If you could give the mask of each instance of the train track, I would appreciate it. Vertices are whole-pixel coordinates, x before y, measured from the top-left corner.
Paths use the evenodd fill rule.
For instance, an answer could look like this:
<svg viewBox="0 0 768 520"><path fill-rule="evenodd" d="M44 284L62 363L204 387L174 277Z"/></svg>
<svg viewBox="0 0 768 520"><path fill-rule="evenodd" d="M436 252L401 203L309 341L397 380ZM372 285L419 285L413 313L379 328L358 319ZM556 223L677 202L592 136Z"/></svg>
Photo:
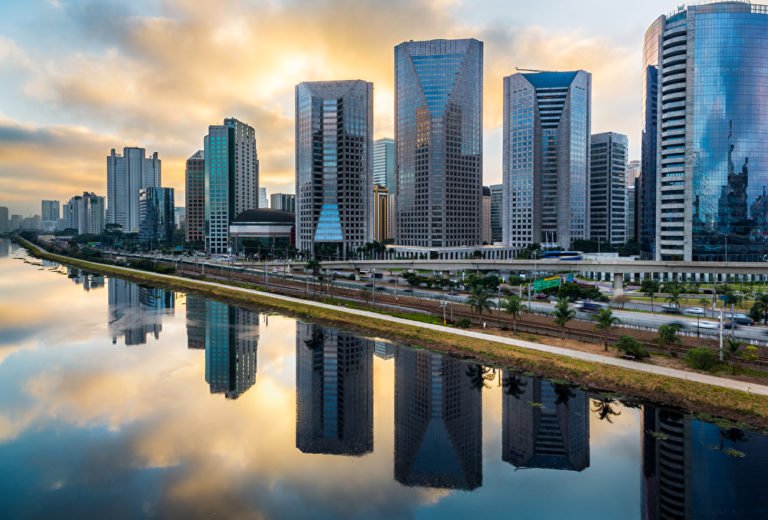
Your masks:
<svg viewBox="0 0 768 520"><path fill-rule="evenodd" d="M374 310L377 309L361 296L361 290L335 286L330 293L316 290L318 284L282 279L279 274L269 275L269 284L265 284L263 273L244 273L216 266L206 265L204 276L224 281L234 281L247 283L256 287L289 296L296 296L321 301L326 297L348 299L356 303L365 305ZM517 332L538 334L599 344L605 343L603 333L571 327L563 329L559 326L521 318L517 320ZM443 309L438 301L427 300L410 296L398 296L388 293L376 291L376 298L379 303L402 307L406 312L410 309L426 312L439 318L443 317ZM462 303L454 303L452 313L454 322L464 318L476 325L486 324L490 326L500 324L502 329L513 330L514 322L502 313L501 319L496 313L480 316ZM632 329L624 329L619 332L609 331L607 338L609 344L614 344L623 335L633 336L650 352L684 355L694 346L688 345L674 345L661 349L655 341L631 334ZM759 357L750 363L756 367L768 367L768 348L759 350ZM180 274L202 274L202 269L188 264L180 264L176 267ZM700 343L715 346L715 340L700 340ZM159 260L157 264L174 266L174 262ZM449 307L445 309L447 318L451 312Z"/></svg>

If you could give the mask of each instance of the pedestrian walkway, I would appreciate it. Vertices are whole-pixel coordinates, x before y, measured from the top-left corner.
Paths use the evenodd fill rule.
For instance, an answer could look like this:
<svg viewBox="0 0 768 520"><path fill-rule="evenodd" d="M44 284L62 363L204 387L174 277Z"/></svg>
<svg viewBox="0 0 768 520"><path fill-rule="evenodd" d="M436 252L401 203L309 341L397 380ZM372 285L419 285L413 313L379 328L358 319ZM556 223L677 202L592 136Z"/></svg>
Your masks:
<svg viewBox="0 0 768 520"><path fill-rule="evenodd" d="M233 291L252 294L284 301L331 310L357 316L370 318L487 341L535 351L550 353L574 359L599 363L612 366L720 387L747 392L753 394L768 396L768 386L672 368L668 368L596 354L536 343L480 332L470 331L394 317L376 312L343 307L287 296L275 294L259 290L243 288L215 282L198 280L172 275L151 273L155 276L171 280L181 280L205 286L218 287ZM148 272L125 267L109 266L125 272L145 274ZM103 264L82 261L98 267ZM57 255L65 263L67 258Z"/></svg>

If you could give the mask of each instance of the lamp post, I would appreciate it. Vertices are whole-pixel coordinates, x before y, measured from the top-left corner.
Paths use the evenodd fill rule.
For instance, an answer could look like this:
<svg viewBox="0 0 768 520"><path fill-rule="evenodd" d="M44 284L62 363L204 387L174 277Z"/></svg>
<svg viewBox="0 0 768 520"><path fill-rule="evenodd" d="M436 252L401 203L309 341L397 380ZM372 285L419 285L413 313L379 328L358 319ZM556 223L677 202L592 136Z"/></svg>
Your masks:
<svg viewBox="0 0 768 520"><path fill-rule="evenodd" d="M376 292L376 287L375 283L376 279L376 270L375 266L372 270L372 299L373 305L375 308L376 302L375 298Z"/></svg>
<svg viewBox="0 0 768 520"><path fill-rule="evenodd" d="M500 296L500 283L497 289L497 328L501 329L500 320L501 303Z"/></svg>

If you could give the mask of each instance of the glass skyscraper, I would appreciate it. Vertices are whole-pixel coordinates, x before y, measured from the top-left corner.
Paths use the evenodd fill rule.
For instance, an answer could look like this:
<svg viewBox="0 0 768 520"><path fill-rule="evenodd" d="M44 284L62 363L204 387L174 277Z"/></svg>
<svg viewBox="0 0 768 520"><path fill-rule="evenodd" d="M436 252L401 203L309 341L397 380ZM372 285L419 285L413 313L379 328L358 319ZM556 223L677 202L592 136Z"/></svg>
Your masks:
<svg viewBox="0 0 768 520"><path fill-rule="evenodd" d="M187 159L185 173L186 221L186 237L188 242L204 242L205 232L205 163L203 150L199 150Z"/></svg>
<svg viewBox="0 0 768 520"><path fill-rule="evenodd" d="M140 191L139 212L140 217L139 240L143 242L149 241L165 243L173 241L175 228L174 199L174 188L152 187Z"/></svg>
<svg viewBox="0 0 768 520"><path fill-rule="evenodd" d="M211 393L223 393L227 399L236 399L255 384L255 377L257 369L257 354L259 335L259 313L211 300L205 300L205 347L206 355L205 378Z"/></svg>
<svg viewBox="0 0 768 520"><path fill-rule="evenodd" d="M395 47L396 190L396 242L402 245L435 247L468 246L482 244L481 200L482 196L482 103L483 81L483 43L474 39L405 42Z"/></svg>
<svg viewBox="0 0 768 520"><path fill-rule="evenodd" d="M644 96L646 117L644 133L641 213L644 219L651 209L650 182L655 190L655 258L661 260L757 261L768 252L768 148L768 44L768 6L737 2L719 2L682 8L655 21L646 34L644 62L645 72ZM655 99L650 88L655 66L658 82ZM655 150L649 141L655 131ZM655 161L655 177L649 174Z"/></svg>
<svg viewBox="0 0 768 520"><path fill-rule="evenodd" d="M394 193L395 187L395 156L394 139L390 138L384 138L374 141L374 147L373 170L373 181L374 185L384 186L390 193Z"/></svg>
<svg viewBox="0 0 768 520"><path fill-rule="evenodd" d="M523 248L533 243L540 243L550 247L570 248L572 241L589 238L589 164L591 112L591 74L586 71L518 73L504 78L503 179L504 186L502 215L503 241L507 246Z"/></svg>
<svg viewBox="0 0 768 520"><path fill-rule="evenodd" d="M344 256L373 239L373 192L372 188L373 146L373 84L360 80L345 81L304 82L296 86L295 100L296 105L296 247L300 250L316 252L320 249L329 256Z"/></svg>
<svg viewBox="0 0 768 520"><path fill-rule="evenodd" d="M611 132L591 135L590 172L590 234L592 239L616 245L624 245L627 240L627 188L626 184L628 143L626 135Z"/></svg>
<svg viewBox="0 0 768 520"><path fill-rule="evenodd" d="M204 139L205 199L204 203L205 221L205 243L207 252L220 254L228 252L229 242L229 224L238 215L244 211L258 208L258 178L259 166L256 149L255 131L252 127L236 119L229 118L224 120L224 125L209 125L209 133Z"/></svg>
<svg viewBox="0 0 768 520"><path fill-rule="evenodd" d="M502 242L503 238L502 217L503 195L503 184L490 185L491 197L491 243L495 243Z"/></svg>

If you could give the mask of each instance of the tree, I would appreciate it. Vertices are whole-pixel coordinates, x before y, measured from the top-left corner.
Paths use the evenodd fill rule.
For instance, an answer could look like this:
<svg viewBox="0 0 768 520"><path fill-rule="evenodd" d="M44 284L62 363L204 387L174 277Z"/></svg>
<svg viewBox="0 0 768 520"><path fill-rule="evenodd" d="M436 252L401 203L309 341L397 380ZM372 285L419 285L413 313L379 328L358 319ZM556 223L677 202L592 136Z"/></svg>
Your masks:
<svg viewBox="0 0 768 520"><path fill-rule="evenodd" d="M481 315L482 315L485 310L491 311L491 302L489 296L489 294L485 288L479 286L474 288L471 294L467 297L466 302L474 311Z"/></svg>
<svg viewBox="0 0 768 520"><path fill-rule="evenodd" d="M465 371L466 376L470 379L470 386L472 389L480 391L484 388L490 388L490 386L487 382L495 377L490 368L477 364L470 364Z"/></svg>
<svg viewBox="0 0 768 520"><path fill-rule="evenodd" d="M624 309L625 304L629 302L631 298L623 294L619 294L621 295L618 295L613 298L613 302L618 305L620 305L622 310Z"/></svg>
<svg viewBox="0 0 768 520"><path fill-rule="evenodd" d="M616 347L618 352L632 357L636 359L643 359L651 356L648 352L636 338L626 335L622 335L616 343Z"/></svg>
<svg viewBox="0 0 768 520"><path fill-rule="evenodd" d="M562 336L564 339L565 324L566 326L567 322L574 318L576 314L574 310L570 309L568 299L564 298L560 298L557 302L554 313L556 323L563 328Z"/></svg>
<svg viewBox="0 0 768 520"><path fill-rule="evenodd" d="M524 376L518 372L506 371L505 376L503 379L503 390L506 395L509 395L517 399L523 394L527 385L527 381L524 380Z"/></svg>
<svg viewBox="0 0 768 520"><path fill-rule="evenodd" d="M736 370L736 360L739 356L739 353L744 343L735 339L727 339L727 343L725 346L725 351L728 356L732 362L732 374L735 374Z"/></svg>
<svg viewBox="0 0 768 520"><path fill-rule="evenodd" d="M651 299L651 310L653 313L653 299L656 294L659 290L659 282L653 279L649 278L644 278L641 283L640 289L643 293L643 294Z"/></svg>
<svg viewBox="0 0 768 520"><path fill-rule="evenodd" d="M749 316L757 323L759 323L764 320L766 316L766 312L767 308L761 301L755 301L751 308L749 312Z"/></svg>
<svg viewBox="0 0 768 520"><path fill-rule="evenodd" d="M608 352L608 343L607 336L608 332L612 327L621 322L621 320L617 317L613 316L611 308L601 308L595 319L596 320L595 329L601 330L603 331L604 347L604 351Z"/></svg>
<svg viewBox="0 0 768 520"><path fill-rule="evenodd" d="M321 268L320 262L317 258L313 258L307 262L305 266L305 272L311 272L313 277L313 288L316 295L316 286L314 282L317 278Z"/></svg>
<svg viewBox="0 0 768 520"><path fill-rule="evenodd" d="M657 342L662 351L666 347L670 347L673 345L679 345L681 342L680 338L676 335L679 329L679 325L675 324L664 324L659 327Z"/></svg>
<svg viewBox="0 0 768 520"><path fill-rule="evenodd" d="M725 297L724 304L726 306L731 306L729 305L738 306L741 302L742 296L730 290L725 293Z"/></svg>
<svg viewBox="0 0 768 520"><path fill-rule="evenodd" d="M612 408L613 401L608 398L603 398L595 400L594 405L593 412L597 413L600 420L607 420L607 422L611 423L613 422L612 417L621 415L621 411L618 411Z"/></svg>
<svg viewBox="0 0 768 520"><path fill-rule="evenodd" d="M554 392L557 397L554 404L557 405L562 404L567 408L570 398L576 397L576 395L572 390L572 386L565 384L556 383L553 388Z"/></svg>
<svg viewBox="0 0 768 520"><path fill-rule="evenodd" d="M521 314L523 307L521 303L520 298L514 295L510 295L505 301L504 304L504 308L506 312L512 315L513 323L513 329L516 334L517 332L517 321L521 316Z"/></svg>
<svg viewBox="0 0 768 520"><path fill-rule="evenodd" d="M755 297L755 301L761 303L764 309L764 313L763 322L768 325L768 293L760 293Z"/></svg>
<svg viewBox="0 0 768 520"><path fill-rule="evenodd" d="M676 309L679 309L680 297L682 290L682 285L677 281L673 281L665 284L662 289L662 292L667 293L667 300L669 303L674 305Z"/></svg>

